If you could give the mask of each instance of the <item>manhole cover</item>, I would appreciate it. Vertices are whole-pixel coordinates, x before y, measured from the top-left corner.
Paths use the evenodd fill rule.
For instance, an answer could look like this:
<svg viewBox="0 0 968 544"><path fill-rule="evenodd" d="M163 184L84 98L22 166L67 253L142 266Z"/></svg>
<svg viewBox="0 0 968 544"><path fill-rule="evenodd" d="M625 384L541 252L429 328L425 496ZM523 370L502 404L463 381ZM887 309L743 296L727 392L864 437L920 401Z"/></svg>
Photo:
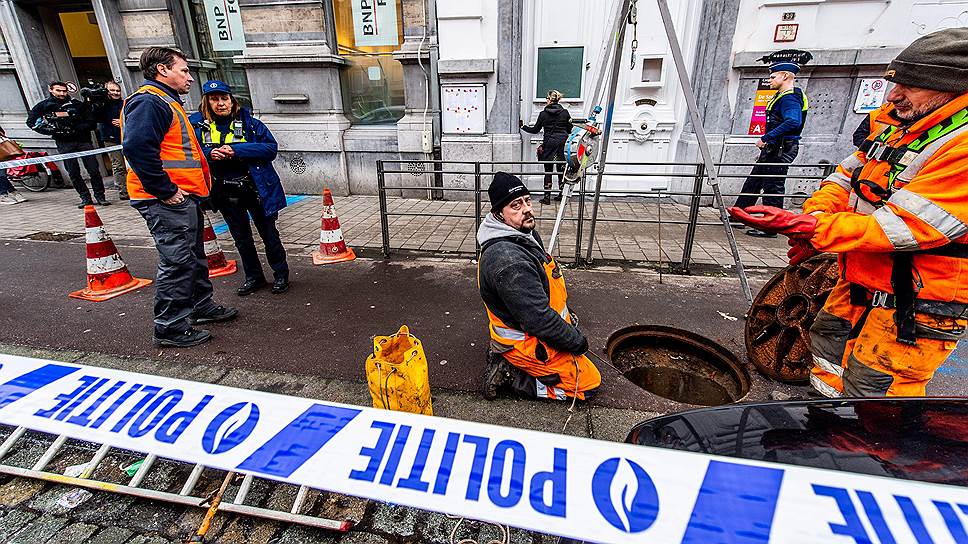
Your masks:
<svg viewBox="0 0 968 544"><path fill-rule="evenodd" d="M809 339L809 330L837 280L838 268L836 258L828 253L810 259L796 266L787 267L771 279L758 294L750 310L745 329L745 340L749 359L764 375L785 383L798 384L808 381L812 360Z"/></svg>
<svg viewBox="0 0 968 544"><path fill-rule="evenodd" d="M639 325L619 330L612 334L607 343L607 353L613 364L632 382L650 392L668 399L688 404L710 406L726 404L739 401L749 392L749 378L734 354L712 341L694 333L670 327Z"/></svg>
<svg viewBox="0 0 968 544"><path fill-rule="evenodd" d="M24 239L43 241L53 241L58 242L70 240L84 236L83 233L50 232L47 231L41 231L21 237Z"/></svg>

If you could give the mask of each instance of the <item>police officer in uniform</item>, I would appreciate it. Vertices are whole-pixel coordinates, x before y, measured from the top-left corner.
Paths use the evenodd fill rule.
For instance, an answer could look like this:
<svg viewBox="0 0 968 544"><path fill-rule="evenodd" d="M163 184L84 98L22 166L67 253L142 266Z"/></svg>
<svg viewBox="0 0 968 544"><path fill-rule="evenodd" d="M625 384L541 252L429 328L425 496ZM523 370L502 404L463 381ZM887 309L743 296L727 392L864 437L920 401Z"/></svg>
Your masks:
<svg viewBox="0 0 968 544"><path fill-rule="evenodd" d="M177 50L165 47L148 47L140 56L140 65L146 81L125 101L121 119L123 152L130 168L126 179L131 203L145 219L159 253L154 312L154 343L159 346L188 347L208 341L212 335L206 330L196 329L192 326L233 320L239 314L236 309L217 305L213 300L213 288L208 276L208 266L203 243L204 220L201 204L209 195L211 183L208 168L179 96L187 93L193 81L185 55Z"/></svg>
<svg viewBox="0 0 968 544"><path fill-rule="evenodd" d="M272 293L279 294L289 290L289 269L286 258L286 253L275 224L279 211L286 206L286 198L278 175L271 164L277 153L277 144L268 128L245 108L241 107L228 85L220 81L208 81L203 86L203 96L199 112L193 114L190 119L210 165L213 181L211 204L213 208L220 211L228 226L242 261L245 279L238 289L238 296L249 295L267 284L255 245L249 220L250 216L266 248L266 256L274 276Z"/></svg>

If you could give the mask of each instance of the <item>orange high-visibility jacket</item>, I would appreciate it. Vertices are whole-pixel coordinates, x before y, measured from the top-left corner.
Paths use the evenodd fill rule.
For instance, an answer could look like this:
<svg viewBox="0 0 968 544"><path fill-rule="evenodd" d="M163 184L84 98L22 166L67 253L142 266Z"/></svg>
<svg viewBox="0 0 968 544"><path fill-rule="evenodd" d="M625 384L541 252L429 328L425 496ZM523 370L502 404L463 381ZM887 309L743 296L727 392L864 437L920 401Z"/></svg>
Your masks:
<svg viewBox="0 0 968 544"><path fill-rule="evenodd" d="M819 212L817 228L810 242L817 250L838 253L841 273L845 279L873 291L892 293L891 278L893 256L901 252L913 252L913 276L919 288L918 299L948 302L968 302L968 259L917 252L955 244L968 244L968 97L967 92L906 128L889 115L894 105L885 104L876 118L877 129L865 143L866 151L857 151L842 162L804 205L804 213Z"/></svg>
<svg viewBox="0 0 968 544"><path fill-rule="evenodd" d="M188 120L188 116L180 102L155 86L143 85L135 93L148 93L159 97L172 109L173 117L172 122L161 144L160 155L164 169L172 182L183 191L202 197L209 196L211 184L210 174L201 147L196 138L194 130ZM145 191L141 181L133 169L128 169L126 181L129 197L133 200L152 200L157 198ZM122 108L121 122L123 131L124 116Z"/></svg>

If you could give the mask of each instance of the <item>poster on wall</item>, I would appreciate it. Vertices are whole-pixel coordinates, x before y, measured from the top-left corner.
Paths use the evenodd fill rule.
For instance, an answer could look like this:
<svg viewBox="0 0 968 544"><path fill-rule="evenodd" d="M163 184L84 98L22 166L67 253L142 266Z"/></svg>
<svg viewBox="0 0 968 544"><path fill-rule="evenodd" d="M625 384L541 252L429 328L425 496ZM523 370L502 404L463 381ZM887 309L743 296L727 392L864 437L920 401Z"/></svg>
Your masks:
<svg viewBox="0 0 968 544"><path fill-rule="evenodd" d="M245 40L239 4L239 0L204 0L204 6L212 43L213 51L240 51L245 49Z"/></svg>
<svg viewBox="0 0 968 544"><path fill-rule="evenodd" d="M754 99L751 118L748 131L749 135L761 136L765 133L766 125L766 110L767 106L777 91L769 88L768 79L761 79L758 84Z"/></svg>
<svg viewBox="0 0 968 544"><path fill-rule="evenodd" d="M867 113L879 108L884 103L887 85L887 81L882 78L862 78L854 106L855 113Z"/></svg>
<svg viewBox="0 0 968 544"><path fill-rule="evenodd" d="M356 47L371 46L395 46L399 45L397 6L396 0L355 0L351 2L352 9L355 43Z"/></svg>
<svg viewBox="0 0 968 544"><path fill-rule="evenodd" d="M474 85L441 85L442 131L448 134L485 134L485 124L486 95L484 84Z"/></svg>

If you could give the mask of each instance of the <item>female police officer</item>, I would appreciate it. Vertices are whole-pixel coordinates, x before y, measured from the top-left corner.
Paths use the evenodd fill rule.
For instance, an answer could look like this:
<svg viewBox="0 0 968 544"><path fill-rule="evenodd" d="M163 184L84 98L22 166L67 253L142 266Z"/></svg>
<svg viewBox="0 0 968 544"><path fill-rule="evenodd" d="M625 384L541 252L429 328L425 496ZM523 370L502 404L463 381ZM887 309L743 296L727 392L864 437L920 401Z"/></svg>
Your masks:
<svg viewBox="0 0 968 544"><path fill-rule="evenodd" d="M253 118L248 110L240 106L226 83L219 81L207 81L202 88L203 95L200 110L190 118L210 165L213 182L211 203L213 208L221 212L229 228L242 261L246 281L238 288L238 296L249 295L267 284L255 246L249 221L250 215L265 245L267 259L274 275L272 294L284 293L289 288L289 271L285 251L275 224L279 211L286 206L285 195L278 175L271 164L277 153L277 144L267 127L261 122Z"/></svg>

